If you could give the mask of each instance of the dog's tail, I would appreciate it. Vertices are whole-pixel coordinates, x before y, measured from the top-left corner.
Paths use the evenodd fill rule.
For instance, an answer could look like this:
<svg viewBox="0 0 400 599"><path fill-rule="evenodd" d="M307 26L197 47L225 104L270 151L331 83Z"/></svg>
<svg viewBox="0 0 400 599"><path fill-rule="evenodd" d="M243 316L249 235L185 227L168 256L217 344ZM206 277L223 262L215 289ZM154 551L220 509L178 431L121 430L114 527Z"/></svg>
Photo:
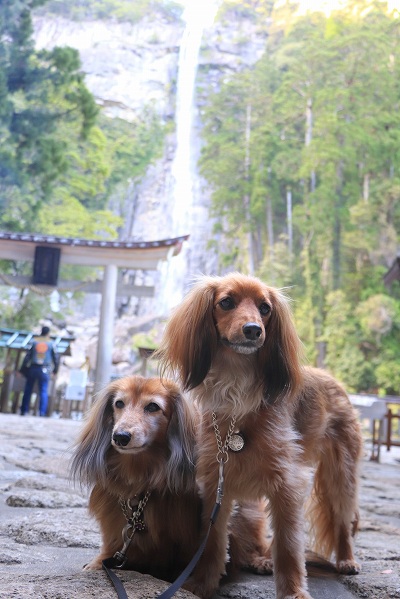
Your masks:
<svg viewBox="0 0 400 599"><path fill-rule="evenodd" d="M314 482L312 494L308 502L306 513L310 528L310 536L312 543L312 549L318 554L329 560L333 552L338 549L337 544L341 533L347 530L348 542L358 529L359 517L357 498L357 466L349 460L341 459L342 456L334 455L333 450L328 449L320 461L314 475Z"/></svg>
<svg viewBox="0 0 400 599"><path fill-rule="evenodd" d="M337 569L334 564L320 555L315 552L310 550L306 550L306 568L308 576L322 577L321 576L332 578L338 575Z"/></svg>

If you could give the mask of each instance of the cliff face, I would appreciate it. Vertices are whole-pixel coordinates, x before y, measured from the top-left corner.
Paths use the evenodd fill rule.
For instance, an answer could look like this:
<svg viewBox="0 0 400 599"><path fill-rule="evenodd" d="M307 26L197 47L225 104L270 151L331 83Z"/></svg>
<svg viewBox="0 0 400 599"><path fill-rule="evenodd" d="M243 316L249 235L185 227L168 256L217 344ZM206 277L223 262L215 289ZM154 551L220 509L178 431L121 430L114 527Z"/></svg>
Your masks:
<svg viewBox="0 0 400 599"><path fill-rule="evenodd" d="M212 224L208 215L210 192L205 182L199 177L196 164L201 150L201 109L207 101L208 95L217 89L223 79L256 62L264 51L264 38L252 21L232 16L216 23L204 30L197 65L196 91L191 108L190 167L192 184L192 198L188 198L187 209L190 213L185 222L185 231L174 230L174 192L176 180L182 173L172 173L173 160L176 153L177 135L169 134L162 159L149 167L146 177L127 191L127 220L126 235L141 240L161 239L189 232L190 239L179 267L181 274L181 287L193 274L218 272L217 257L207 249L207 243L212 235ZM153 15L136 24L122 23L111 21L87 21L77 22L55 17L38 17L34 20L35 42L38 49L66 45L76 48L79 52L87 86L108 115L131 120L149 103L153 105L164 121L171 120L177 121L177 87L180 49L185 38L185 21L171 20L162 15ZM154 311L147 301L145 311ZM168 277L175 277L174 272L169 272Z"/></svg>
<svg viewBox="0 0 400 599"><path fill-rule="evenodd" d="M154 15L151 20L147 17L138 24L121 23L109 21L85 21L79 22L58 18L39 17L34 20L35 41L38 49L69 45L79 51L87 86L94 95L98 103L104 107L107 114L130 120L147 104L151 103L157 106L159 113L166 117L172 117L174 112L173 103L173 84L176 74L180 40L184 24L178 21L172 22L160 15Z"/></svg>

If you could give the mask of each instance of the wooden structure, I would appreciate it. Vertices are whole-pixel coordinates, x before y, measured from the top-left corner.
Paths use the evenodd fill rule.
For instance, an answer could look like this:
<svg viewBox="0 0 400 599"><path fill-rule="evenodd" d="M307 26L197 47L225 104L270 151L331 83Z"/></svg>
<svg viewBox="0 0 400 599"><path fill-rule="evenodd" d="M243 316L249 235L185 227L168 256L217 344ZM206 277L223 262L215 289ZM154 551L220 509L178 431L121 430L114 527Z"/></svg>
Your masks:
<svg viewBox="0 0 400 599"><path fill-rule="evenodd" d="M142 363L141 367L140 374L145 377L147 373L147 363L148 359L152 358L152 357L156 350L151 348L140 347L138 348L139 354L139 355L142 359Z"/></svg>
<svg viewBox="0 0 400 599"><path fill-rule="evenodd" d="M369 419L371 426L372 440L371 438L372 450L370 460L379 462L381 448L384 444L389 452L392 446L400 447L400 397L394 396L386 396L382 397L375 395L348 395L352 404L359 412L361 419ZM399 405L398 411L394 412L393 406ZM395 430L395 423L397 423L397 430Z"/></svg>
<svg viewBox="0 0 400 599"><path fill-rule="evenodd" d="M5 366L3 372L3 380L1 385L0 398L0 412L17 412L21 393L24 388L26 379L18 372L25 354L30 348L35 335L31 332L22 330L17 330L6 328L0 328L0 348L4 348L6 352L5 357ZM70 344L75 338L71 336L52 336L51 339L59 356L65 355L70 357ZM55 400L55 395L56 381L54 376L49 383L49 396L48 413L52 413Z"/></svg>
<svg viewBox="0 0 400 599"><path fill-rule="evenodd" d="M27 234L8 233L0 232L0 259L29 261L34 263L33 278L25 283L27 287L42 293L65 288L85 291L85 284L74 282L58 282L54 265L72 264L103 267L103 278L101 284L102 295L95 379L95 392L109 382L111 373L115 305L118 288L118 267L145 270L156 270L160 262L167 260L180 253L184 241L188 239L189 235L157 241L102 241ZM119 287L122 294L130 295L146 294L147 288L137 286L136 291ZM38 249L40 247L45 259L41 269L36 268ZM41 280L40 271L52 281L53 285L44 285L36 282ZM0 275L0 283L13 285L13 277ZM153 295L154 291L152 287L149 295Z"/></svg>
<svg viewBox="0 0 400 599"><path fill-rule="evenodd" d="M392 437L394 422L396 422L400 437L400 397L386 396L385 398L381 398L386 402L387 408L386 420L385 422L386 432L384 442L387 446L387 450L390 451L391 446L400 446L400 442L396 442ZM390 288L394 281L400 281L400 255L395 258L395 259L383 278L385 285ZM398 406L397 412L393 413L392 406L397 404Z"/></svg>

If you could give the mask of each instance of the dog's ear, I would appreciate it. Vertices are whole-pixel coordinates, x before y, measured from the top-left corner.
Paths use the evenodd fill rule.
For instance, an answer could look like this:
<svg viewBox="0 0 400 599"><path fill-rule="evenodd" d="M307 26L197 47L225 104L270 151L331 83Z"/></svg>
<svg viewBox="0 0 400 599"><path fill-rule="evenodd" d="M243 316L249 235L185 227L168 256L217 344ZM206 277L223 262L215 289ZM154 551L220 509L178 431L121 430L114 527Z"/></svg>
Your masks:
<svg viewBox="0 0 400 599"><path fill-rule="evenodd" d="M258 361L259 375L264 381L265 396L268 402L273 402L281 398L291 398L295 396L302 382L302 367L301 363L302 347L294 325L287 298L277 289L268 288L268 293L272 300L272 311L270 319L266 327L266 341L258 353Z"/></svg>
<svg viewBox="0 0 400 599"><path fill-rule="evenodd" d="M107 467L106 460L106 456L107 452L111 446L111 437L113 425L113 416L112 401L115 390L114 383L105 388L96 398L92 407L88 415L83 429L80 434L72 457L71 466L71 474L74 479L82 484L91 485L97 483L106 484Z"/></svg>
<svg viewBox="0 0 400 599"><path fill-rule="evenodd" d="M179 393L175 392L171 396L174 408L167 432L167 438L170 451L170 456L167 463L167 471L166 476L169 489L175 493L183 492L193 489L195 482L195 437L194 418L190 407Z"/></svg>
<svg viewBox="0 0 400 599"><path fill-rule="evenodd" d="M211 277L204 277L188 293L181 304L176 308L167 324L161 344L155 356L160 360L163 374L169 369L178 374L184 389L193 389L203 381L207 374L216 351L218 338L213 318L213 304L215 288Z"/></svg>

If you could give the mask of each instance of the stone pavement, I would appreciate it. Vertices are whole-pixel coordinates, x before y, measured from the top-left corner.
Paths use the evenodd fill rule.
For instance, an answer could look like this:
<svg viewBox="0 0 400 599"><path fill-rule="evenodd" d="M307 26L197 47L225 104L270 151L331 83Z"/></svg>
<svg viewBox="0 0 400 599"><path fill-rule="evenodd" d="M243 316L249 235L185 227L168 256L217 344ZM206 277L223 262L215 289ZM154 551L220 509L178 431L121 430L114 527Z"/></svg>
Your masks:
<svg viewBox="0 0 400 599"><path fill-rule="evenodd" d="M48 419L0 413L0 599L87 599L91 598L116 599L117 595L103 572L83 572L82 567L98 550L100 538L95 522L87 515L87 498L68 481L68 462L70 450L81 424L75 420ZM356 539L356 554L363 567L361 575L350 577L328 577L321 575L309 577L309 588L314 599L349 599L356 597L371 599L400 599L400 452L398 448L388 453L383 447L380 464L368 461L368 454L362 464L361 497L361 530ZM238 580L222 586L214 599L275 599L273 577L243 573ZM121 574L129 599L154 599L166 586L165 582L133 572L122 572ZM191 593L181 590L174 596L178 599L195 599Z"/></svg>

